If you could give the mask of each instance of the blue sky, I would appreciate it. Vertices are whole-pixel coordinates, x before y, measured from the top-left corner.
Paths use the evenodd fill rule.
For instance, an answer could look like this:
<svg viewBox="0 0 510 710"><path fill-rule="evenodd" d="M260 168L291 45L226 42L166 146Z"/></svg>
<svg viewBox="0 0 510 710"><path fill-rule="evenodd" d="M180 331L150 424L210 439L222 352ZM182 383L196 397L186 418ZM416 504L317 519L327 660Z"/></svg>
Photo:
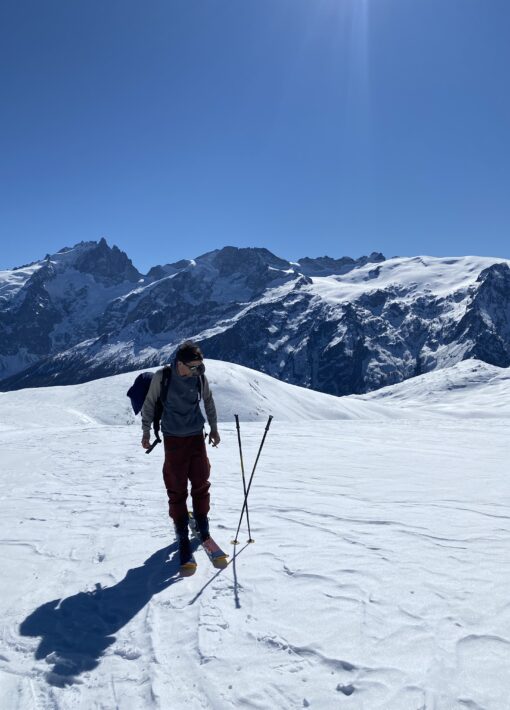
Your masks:
<svg viewBox="0 0 510 710"><path fill-rule="evenodd" d="M0 269L21 264L82 240L105 238L126 251L140 270L228 245L264 246L283 257L360 255L377 249L387 256L481 254L510 257L510 90L510 3L506 0L152 0L146 2L127 0L4 0L0 5Z"/></svg>

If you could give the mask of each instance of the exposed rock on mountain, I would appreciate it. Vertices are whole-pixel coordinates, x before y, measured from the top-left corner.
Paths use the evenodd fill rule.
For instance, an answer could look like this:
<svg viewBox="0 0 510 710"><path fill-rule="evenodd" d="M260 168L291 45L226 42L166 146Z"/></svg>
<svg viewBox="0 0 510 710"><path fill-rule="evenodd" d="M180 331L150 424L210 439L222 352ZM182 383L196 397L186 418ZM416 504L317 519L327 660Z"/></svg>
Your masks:
<svg viewBox="0 0 510 710"><path fill-rule="evenodd" d="M139 273L125 253L103 241L81 243L36 263L0 274L0 389L81 382L102 376L167 362L180 341L190 337L201 341L207 356L249 366L293 383L336 395L363 393L474 357L504 367L510 366L510 269L507 261L479 257L445 258L422 257L385 259L379 252L358 259L321 257L289 262L264 249L226 247L189 260L153 267L145 277Z"/></svg>
<svg viewBox="0 0 510 710"><path fill-rule="evenodd" d="M141 276L125 253L121 251L115 246L111 248L108 246L106 241L103 237L97 245L93 244L90 249L84 250L78 255L74 263L74 267L79 271L83 273L91 274L95 280L106 284L121 283L125 281L132 282L136 282L140 280Z"/></svg>
<svg viewBox="0 0 510 710"><path fill-rule="evenodd" d="M377 263L385 261L385 257L380 253L374 252L367 257L362 257L356 260L349 257L344 257L340 259L334 259L326 256L312 259L307 257L300 259L297 263L301 272L309 276L318 276L339 275L344 274L359 266L363 266L368 263Z"/></svg>

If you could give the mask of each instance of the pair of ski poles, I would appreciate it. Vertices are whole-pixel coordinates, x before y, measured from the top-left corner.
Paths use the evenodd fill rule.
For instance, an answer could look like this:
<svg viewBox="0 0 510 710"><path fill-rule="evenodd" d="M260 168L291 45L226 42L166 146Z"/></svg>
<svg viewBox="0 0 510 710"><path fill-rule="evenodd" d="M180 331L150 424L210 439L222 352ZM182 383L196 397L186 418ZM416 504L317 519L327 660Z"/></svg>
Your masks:
<svg viewBox="0 0 510 710"><path fill-rule="evenodd" d="M235 545L239 544L238 537L244 513L246 509L246 514L249 538L247 543L253 543L254 541L251 536L251 532L250 525L248 505L247 501L256 467L273 417L272 415L269 416L262 440L259 449L251 474L247 487L245 475L240 432L239 418L237 414L235 416L238 439L244 495L244 501L235 538L231 542Z"/></svg>

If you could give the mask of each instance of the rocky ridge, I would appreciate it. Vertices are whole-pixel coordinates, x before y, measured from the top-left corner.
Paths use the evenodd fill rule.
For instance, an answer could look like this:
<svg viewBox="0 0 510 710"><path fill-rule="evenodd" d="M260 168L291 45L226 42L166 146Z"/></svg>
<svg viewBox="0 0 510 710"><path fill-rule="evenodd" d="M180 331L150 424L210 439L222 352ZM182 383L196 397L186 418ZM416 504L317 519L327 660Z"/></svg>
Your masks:
<svg viewBox="0 0 510 710"><path fill-rule="evenodd" d="M504 368L510 366L510 268L507 260L478 257L439 258L422 257L386 259L378 252L359 259L320 257L286 261L266 249L225 247L191 259L153 267L146 276L138 272L126 254L103 241L84 242L26 266L0 273L0 390L52 384L70 384L167 362L180 341L190 337L199 340L208 356L245 365L293 383L337 395L360 394L473 357Z"/></svg>

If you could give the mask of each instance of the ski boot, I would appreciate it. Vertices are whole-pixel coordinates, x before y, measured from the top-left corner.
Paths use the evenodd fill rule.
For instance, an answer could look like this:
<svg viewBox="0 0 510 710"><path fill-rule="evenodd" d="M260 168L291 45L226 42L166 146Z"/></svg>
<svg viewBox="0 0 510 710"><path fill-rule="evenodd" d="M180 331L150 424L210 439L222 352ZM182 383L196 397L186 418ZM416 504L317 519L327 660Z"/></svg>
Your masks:
<svg viewBox="0 0 510 710"><path fill-rule="evenodd" d="M209 539L210 539L209 524L208 516L205 514L198 514L194 513L194 518L196 523L197 531L199 535L202 542L204 542Z"/></svg>
<svg viewBox="0 0 510 710"><path fill-rule="evenodd" d="M178 545L180 566L186 566L194 563L190 540L189 538L188 523L187 519L175 522L175 529Z"/></svg>

